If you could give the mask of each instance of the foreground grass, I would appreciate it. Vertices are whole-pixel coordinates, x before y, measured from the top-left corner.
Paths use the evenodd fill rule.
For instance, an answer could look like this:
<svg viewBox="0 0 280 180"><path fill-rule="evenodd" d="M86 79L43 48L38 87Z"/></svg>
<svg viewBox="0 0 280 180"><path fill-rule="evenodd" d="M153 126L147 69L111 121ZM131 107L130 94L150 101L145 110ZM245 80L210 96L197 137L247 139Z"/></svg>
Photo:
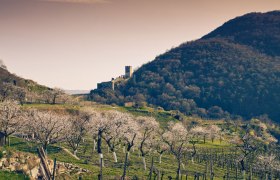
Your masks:
<svg viewBox="0 0 280 180"><path fill-rule="evenodd" d="M13 172L4 171L0 171L0 180L29 180L29 177L26 176L22 174L18 174Z"/></svg>

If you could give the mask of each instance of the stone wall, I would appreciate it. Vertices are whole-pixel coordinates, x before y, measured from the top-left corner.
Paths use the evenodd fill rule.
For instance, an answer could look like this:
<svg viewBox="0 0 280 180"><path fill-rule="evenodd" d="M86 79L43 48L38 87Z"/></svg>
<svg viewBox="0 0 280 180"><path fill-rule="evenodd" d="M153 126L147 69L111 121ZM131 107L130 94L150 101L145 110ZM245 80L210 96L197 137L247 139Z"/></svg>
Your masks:
<svg viewBox="0 0 280 180"><path fill-rule="evenodd" d="M24 174L30 177L31 180L34 180L41 176L39 166L41 162L40 158L37 155L29 153L21 152L8 152L8 154L5 150L3 153L4 154L3 158L0 159L0 170L5 171L16 172ZM62 176L66 175L75 174L90 173L90 171L73 164L61 162L57 162L56 172L56 176ZM54 163L53 160L48 159L48 164L50 168L50 171L53 172L53 167Z"/></svg>
<svg viewBox="0 0 280 180"><path fill-rule="evenodd" d="M6 171L15 171L29 176L31 180L32 179L37 179L39 173L39 169L40 159L36 156L34 154L18 152L14 153L8 153L8 154L4 152L4 156L1 160L0 158L0 169Z"/></svg>

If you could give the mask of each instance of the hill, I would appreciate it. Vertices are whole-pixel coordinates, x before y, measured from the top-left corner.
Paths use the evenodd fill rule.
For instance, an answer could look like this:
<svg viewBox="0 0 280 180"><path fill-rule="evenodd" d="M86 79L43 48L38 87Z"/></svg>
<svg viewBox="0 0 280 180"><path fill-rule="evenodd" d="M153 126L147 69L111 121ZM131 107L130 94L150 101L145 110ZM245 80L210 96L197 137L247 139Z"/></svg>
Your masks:
<svg viewBox="0 0 280 180"><path fill-rule="evenodd" d="M45 86L40 85L37 83L31 80L28 80L20 77L14 74L10 73L7 69L3 68L0 67L0 84L7 83L11 83L23 88L29 89L31 91L43 91L47 89L50 89Z"/></svg>
<svg viewBox="0 0 280 180"><path fill-rule="evenodd" d="M14 99L20 102L21 103L32 103L42 101L46 99L46 97L42 97L47 95L46 91L47 92L51 92L54 90L52 89L47 87L39 84L31 80L27 80L9 72L5 65L1 62L0 61L1 66L0 67L0 101L4 101L6 99Z"/></svg>
<svg viewBox="0 0 280 180"><path fill-rule="evenodd" d="M6 83L10 83L23 88L27 89L31 91L35 91L41 92L47 89L49 89L48 87L40 85L37 83L31 80L28 80L20 77L16 75L11 73L5 68L0 67L0 84Z"/></svg>
<svg viewBox="0 0 280 180"><path fill-rule="evenodd" d="M280 11L273 11L264 14L262 13L251 13L234 19L227 22L222 26L205 36L201 39L207 39L215 37L219 37L234 41L238 43L253 47L262 53L264 53L273 56L280 56L280 50L279 52L280 46L279 42L280 40L280 18L279 20L280 15Z"/></svg>
<svg viewBox="0 0 280 180"><path fill-rule="evenodd" d="M240 118L240 116L247 119L258 116L267 117L279 122L280 112L280 100L279 96L280 90L279 84L280 80L280 35L280 11L276 11L265 13L251 13L231 20L199 40L185 43L157 57L151 62L144 65L134 73L134 78L120 84L115 89L115 91L108 89L91 90L90 99L105 103L113 103L122 104L133 101L137 104L143 105L147 103L153 106L160 106L168 110L179 110L186 114L196 114L203 117L214 118Z"/></svg>

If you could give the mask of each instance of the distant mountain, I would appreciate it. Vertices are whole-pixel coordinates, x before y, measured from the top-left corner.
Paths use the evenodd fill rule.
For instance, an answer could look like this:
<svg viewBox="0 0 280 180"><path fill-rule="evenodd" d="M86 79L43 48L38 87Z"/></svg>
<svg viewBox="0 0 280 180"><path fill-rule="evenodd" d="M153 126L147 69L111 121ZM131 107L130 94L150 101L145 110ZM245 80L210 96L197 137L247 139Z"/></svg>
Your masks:
<svg viewBox="0 0 280 180"><path fill-rule="evenodd" d="M90 91L88 90L64 90L67 94L74 95L85 94L89 94Z"/></svg>
<svg viewBox="0 0 280 180"><path fill-rule="evenodd" d="M237 118L241 116L246 119L258 116L267 116L275 121L280 122L280 11L274 11L266 13L251 13L231 20L199 40L185 43L159 56L153 61L144 65L134 73L134 77L127 81L119 83L114 90L105 88L91 91L90 98L93 100L105 103L111 103L123 104L126 102L133 102L140 105L148 104L152 106L160 106L168 110L179 110L187 114L196 114L200 116L211 118Z"/></svg>

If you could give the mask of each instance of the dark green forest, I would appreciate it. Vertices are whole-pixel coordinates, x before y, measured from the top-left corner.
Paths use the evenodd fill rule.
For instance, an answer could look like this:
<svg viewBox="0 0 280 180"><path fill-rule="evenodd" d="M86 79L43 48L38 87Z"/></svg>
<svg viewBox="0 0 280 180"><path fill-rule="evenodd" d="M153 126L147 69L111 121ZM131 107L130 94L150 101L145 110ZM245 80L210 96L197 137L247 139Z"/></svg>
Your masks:
<svg viewBox="0 0 280 180"><path fill-rule="evenodd" d="M260 116L280 122L280 110L280 11L265 13L251 13L231 20L199 40L185 43L157 57L152 61L142 66L134 73L134 77L126 81L118 83L114 91L110 89L98 89L91 91L89 98L97 102L122 105L126 102L135 102L137 106L142 106L147 105L157 107L161 107L167 110L177 110L189 115L196 115L207 118L242 118L247 119Z"/></svg>

